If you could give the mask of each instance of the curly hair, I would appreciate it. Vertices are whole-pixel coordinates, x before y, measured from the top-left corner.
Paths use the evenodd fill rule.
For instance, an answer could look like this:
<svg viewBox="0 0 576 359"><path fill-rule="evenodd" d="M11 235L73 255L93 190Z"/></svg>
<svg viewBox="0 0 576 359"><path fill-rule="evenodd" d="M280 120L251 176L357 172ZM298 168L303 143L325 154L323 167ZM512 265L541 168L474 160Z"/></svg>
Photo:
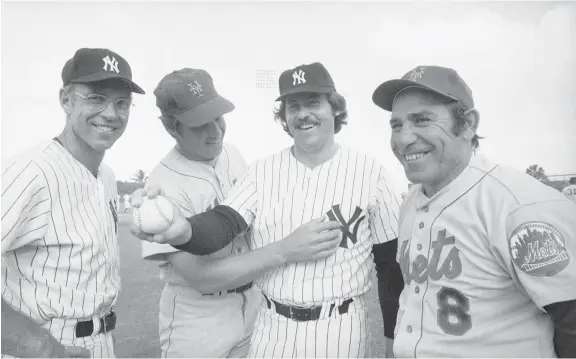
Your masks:
<svg viewBox="0 0 576 359"><path fill-rule="evenodd" d="M336 92L332 92L328 94L324 94L329 104L330 104L335 115L334 120L334 132L337 133L341 130L342 126L347 124L348 113L346 105L346 101L343 96ZM285 132L289 134L292 138L292 135L289 131L285 115L286 102L284 97L281 101L279 108L274 108L274 119L278 122L280 122Z"/></svg>

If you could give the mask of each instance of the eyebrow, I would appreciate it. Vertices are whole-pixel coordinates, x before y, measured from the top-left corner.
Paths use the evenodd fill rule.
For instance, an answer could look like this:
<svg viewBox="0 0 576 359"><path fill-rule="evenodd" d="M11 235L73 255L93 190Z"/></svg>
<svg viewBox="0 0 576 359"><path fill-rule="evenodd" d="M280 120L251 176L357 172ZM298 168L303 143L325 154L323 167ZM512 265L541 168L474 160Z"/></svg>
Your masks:
<svg viewBox="0 0 576 359"><path fill-rule="evenodd" d="M306 100L317 99L323 94L314 93L310 93L310 94L302 99ZM298 101L297 100L293 99L289 99L285 102L289 103L293 103Z"/></svg>
<svg viewBox="0 0 576 359"><path fill-rule="evenodd" d="M424 109L418 112L410 113L407 115L411 118L415 118L425 116L436 117L436 115L434 112ZM401 119L397 117L393 117L390 119L390 123L401 121Z"/></svg>

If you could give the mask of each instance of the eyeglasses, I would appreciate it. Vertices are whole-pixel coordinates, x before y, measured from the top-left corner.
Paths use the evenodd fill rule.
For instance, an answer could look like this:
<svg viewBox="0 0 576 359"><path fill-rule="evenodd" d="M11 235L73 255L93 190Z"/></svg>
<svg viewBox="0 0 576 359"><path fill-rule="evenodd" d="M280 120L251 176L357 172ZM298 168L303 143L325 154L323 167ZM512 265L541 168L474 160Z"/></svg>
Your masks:
<svg viewBox="0 0 576 359"><path fill-rule="evenodd" d="M102 111L107 107L108 103L113 102L115 110L118 115L128 115L134 105L131 100L125 99L110 100L106 97L102 95L96 94L92 94L85 96L76 92L72 92L84 100L86 107L92 111L98 113Z"/></svg>

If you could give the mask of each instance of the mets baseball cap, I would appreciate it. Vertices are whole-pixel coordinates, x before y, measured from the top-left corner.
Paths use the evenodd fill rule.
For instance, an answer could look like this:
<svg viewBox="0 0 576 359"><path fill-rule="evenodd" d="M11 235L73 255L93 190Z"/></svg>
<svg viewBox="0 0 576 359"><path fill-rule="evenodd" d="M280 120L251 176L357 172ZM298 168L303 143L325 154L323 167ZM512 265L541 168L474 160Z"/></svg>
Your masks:
<svg viewBox="0 0 576 359"><path fill-rule="evenodd" d="M331 76L324 66L318 62L310 64L298 66L292 69L287 70L282 73L279 79L280 96L275 101L280 101L285 96L290 94L306 92L319 93L328 93L335 92L335 86Z"/></svg>
<svg viewBox="0 0 576 359"><path fill-rule="evenodd" d="M75 52L74 56L64 64L61 76L63 82L63 86L73 83L83 83L96 82L108 79L119 79L123 80L130 85L132 91L141 94L145 94L144 90L133 82L131 69L127 61L122 57L111 50L99 48L81 48Z"/></svg>
<svg viewBox="0 0 576 359"><path fill-rule="evenodd" d="M383 83L374 91L372 98L373 102L378 106L388 111L392 111L392 105L395 98L399 93L408 88L412 87L423 88L447 98L459 101L469 108L474 108L474 102L471 90L455 70L448 68L436 66L419 66L406 74L400 79L390 80Z"/></svg>
<svg viewBox="0 0 576 359"><path fill-rule="evenodd" d="M165 76L160 82L154 91L156 98L156 104L162 111L174 116L178 121L195 127L203 125L218 117L230 112L235 109L234 104L217 93L211 76L207 71L200 69L195 69L186 68L172 72Z"/></svg>

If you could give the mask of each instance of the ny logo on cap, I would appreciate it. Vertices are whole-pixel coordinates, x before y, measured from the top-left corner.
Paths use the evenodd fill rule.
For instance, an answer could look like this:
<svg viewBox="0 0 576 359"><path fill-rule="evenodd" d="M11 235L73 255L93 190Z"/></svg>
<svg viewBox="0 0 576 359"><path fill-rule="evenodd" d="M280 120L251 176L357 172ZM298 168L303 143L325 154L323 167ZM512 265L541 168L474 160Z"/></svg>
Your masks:
<svg viewBox="0 0 576 359"><path fill-rule="evenodd" d="M188 85L192 93L199 98L204 96L204 89L203 89L201 84L198 83L198 81L194 81L194 83L189 83Z"/></svg>
<svg viewBox="0 0 576 359"><path fill-rule="evenodd" d="M103 70L108 71L114 71L117 73L119 73L118 65L118 61L113 56L111 60L109 55L107 55L107 56L103 58L104 63Z"/></svg>
<svg viewBox="0 0 576 359"><path fill-rule="evenodd" d="M298 85L305 83L306 83L305 74L305 72L300 69L300 70L294 72L292 76L293 78L293 86Z"/></svg>
<svg viewBox="0 0 576 359"><path fill-rule="evenodd" d="M411 72L408 76L408 79L411 81L415 81L418 79L422 78L422 77L424 74L426 69L422 67L419 67Z"/></svg>

